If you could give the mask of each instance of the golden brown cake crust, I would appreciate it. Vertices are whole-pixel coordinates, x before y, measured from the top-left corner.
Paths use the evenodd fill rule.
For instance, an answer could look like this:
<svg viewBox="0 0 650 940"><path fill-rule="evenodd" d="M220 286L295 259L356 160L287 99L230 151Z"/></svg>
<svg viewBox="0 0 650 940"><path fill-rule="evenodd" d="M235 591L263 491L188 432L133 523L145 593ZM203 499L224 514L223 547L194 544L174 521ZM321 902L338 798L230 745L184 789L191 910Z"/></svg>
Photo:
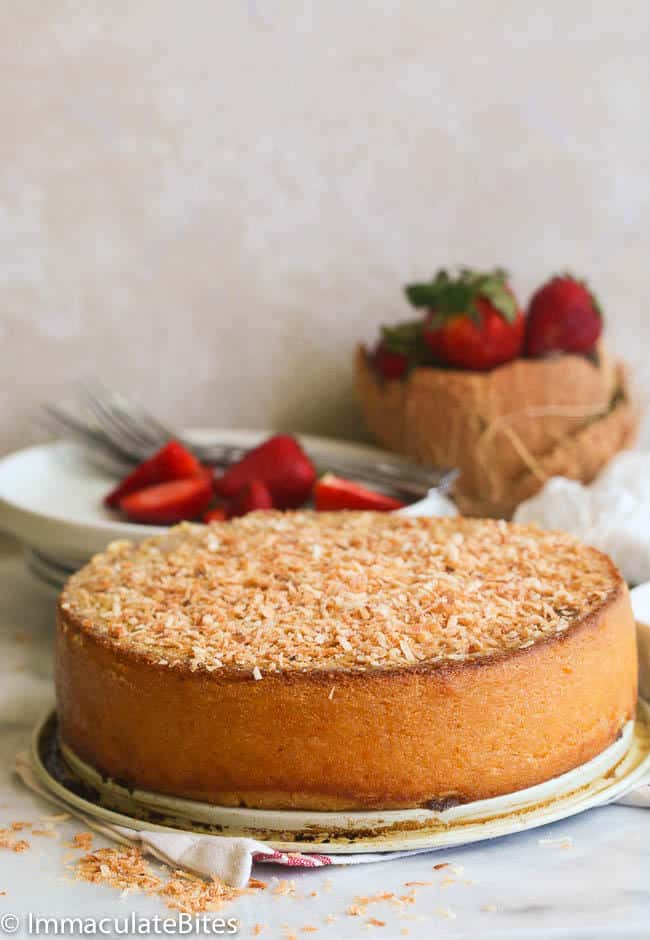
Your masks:
<svg viewBox="0 0 650 940"><path fill-rule="evenodd" d="M592 549L582 549L602 580L600 596L566 626L529 644L497 650L476 659L405 662L386 668L285 668L256 678L251 669L223 668L212 671L186 660L162 665L146 650L117 642L108 632L98 631L74 610L74 591L65 593L58 610L57 693L61 733L66 743L82 758L109 776L143 788L222 804L282 808L342 809L431 805L449 800L468 801L520 789L564 772L591 758L612 742L634 712L636 697L636 653L634 627L627 590L612 562ZM494 535L503 530L504 523L492 523Z"/></svg>

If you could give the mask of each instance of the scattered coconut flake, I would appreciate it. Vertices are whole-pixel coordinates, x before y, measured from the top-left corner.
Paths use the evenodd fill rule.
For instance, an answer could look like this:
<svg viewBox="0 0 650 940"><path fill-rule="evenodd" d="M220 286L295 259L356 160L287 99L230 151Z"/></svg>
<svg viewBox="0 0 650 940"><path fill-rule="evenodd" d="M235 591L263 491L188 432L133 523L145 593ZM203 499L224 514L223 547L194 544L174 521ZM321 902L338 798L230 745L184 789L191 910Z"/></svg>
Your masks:
<svg viewBox="0 0 650 940"><path fill-rule="evenodd" d="M538 844L544 846L555 847L559 847L563 849L571 848L573 845L573 839L569 836L564 836L560 837L547 837L538 839Z"/></svg>
<svg viewBox="0 0 650 940"><path fill-rule="evenodd" d="M215 877L209 883L198 876L182 870L170 871L166 880L158 876L137 848L118 849L104 848L84 856L76 862L76 879L93 883L104 883L123 892L139 891L163 899L170 909L188 913L200 913L218 911L228 902L255 889L252 885L243 889L234 889Z"/></svg>
<svg viewBox="0 0 650 940"><path fill-rule="evenodd" d="M16 839L12 834L12 830L6 829L0 829L0 848L18 853L22 853L30 848L30 843L24 839Z"/></svg>
<svg viewBox="0 0 650 940"><path fill-rule="evenodd" d="M74 834L71 844L73 848L81 849L87 851L91 848L93 840L93 834L88 831L82 831Z"/></svg>

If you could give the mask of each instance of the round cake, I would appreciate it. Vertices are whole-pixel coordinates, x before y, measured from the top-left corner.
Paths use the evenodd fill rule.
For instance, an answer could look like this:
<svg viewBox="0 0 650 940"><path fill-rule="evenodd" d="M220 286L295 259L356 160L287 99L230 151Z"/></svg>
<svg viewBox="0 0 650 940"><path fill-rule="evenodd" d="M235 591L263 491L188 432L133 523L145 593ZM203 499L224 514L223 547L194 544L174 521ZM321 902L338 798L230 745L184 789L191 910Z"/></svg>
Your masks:
<svg viewBox="0 0 650 940"><path fill-rule="evenodd" d="M626 585L608 557L566 535L492 520L419 518L369 513L267 512L209 526L183 525L139 545L117 542L70 578L59 602L56 674L59 726L64 744L104 775L129 786L230 806L327 810L445 806L508 793L542 782L582 764L610 745L635 713L637 668L634 624Z"/></svg>

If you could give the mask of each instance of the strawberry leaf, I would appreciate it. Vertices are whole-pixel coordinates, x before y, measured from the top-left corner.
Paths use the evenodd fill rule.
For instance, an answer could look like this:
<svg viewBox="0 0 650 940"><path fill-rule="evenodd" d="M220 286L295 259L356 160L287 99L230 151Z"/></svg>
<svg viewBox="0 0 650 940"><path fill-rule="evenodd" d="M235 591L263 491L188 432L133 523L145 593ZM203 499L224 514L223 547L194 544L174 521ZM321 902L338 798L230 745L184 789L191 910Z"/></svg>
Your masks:
<svg viewBox="0 0 650 940"><path fill-rule="evenodd" d="M382 344L391 352L407 356L412 355L418 347L422 337L423 324L421 320L410 321L394 326L381 326L381 333Z"/></svg>
<svg viewBox="0 0 650 940"><path fill-rule="evenodd" d="M488 276L479 283L477 291L479 295L488 300L497 311L510 323L514 322L517 312L517 307L515 299L507 289L503 277L495 276Z"/></svg>
<svg viewBox="0 0 650 940"><path fill-rule="evenodd" d="M407 285L405 289L405 293L411 305L417 308L432 308L435 304L437 296L437 292L433 283L417 283L415 284Z"/></svg>
<svg viewBox="0 0 650 940"><path fill-rule="evenodd" d="M475 322L480 321L480 313L476 303L477 298L482 297L486 300L511 324L517 316L517 303L507 287L507 274L503 269L497 268L489 272L476 272L468 268L461 268L454 276L442 268L430 282L409 284L405 289L406 296L414 307L430 309L443 322L451 316L464 315L471 317Z"/></svg>

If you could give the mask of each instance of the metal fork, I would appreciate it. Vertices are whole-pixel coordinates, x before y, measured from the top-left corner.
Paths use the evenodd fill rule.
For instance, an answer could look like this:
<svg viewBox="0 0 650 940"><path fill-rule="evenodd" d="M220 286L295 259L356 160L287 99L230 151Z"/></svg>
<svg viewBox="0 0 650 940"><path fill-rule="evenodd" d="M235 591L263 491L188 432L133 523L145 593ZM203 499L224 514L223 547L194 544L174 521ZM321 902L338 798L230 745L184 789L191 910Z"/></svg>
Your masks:
<svg viewBox="0 0 650 940"><path fill-rule="evenodd" d="M194 453L201 462L223 468L240 459L249 448L216 441L202 444L166 425L139 405L97 381L79 383L82 402L92 415L92 422L73 415L55 405L44 405L44 414L50 426L61 428L96 452L100 451L117 468L127 469L129 465L144 459L170 439L176 439ZM318 469L354 477L360 481L410 497L420 498L433 488L446 492L455 476L455 471L444 471L419 465L405 458L380 456L370 460L353 457L333 457L325 451L311 446L307 453Z"/></svg>

